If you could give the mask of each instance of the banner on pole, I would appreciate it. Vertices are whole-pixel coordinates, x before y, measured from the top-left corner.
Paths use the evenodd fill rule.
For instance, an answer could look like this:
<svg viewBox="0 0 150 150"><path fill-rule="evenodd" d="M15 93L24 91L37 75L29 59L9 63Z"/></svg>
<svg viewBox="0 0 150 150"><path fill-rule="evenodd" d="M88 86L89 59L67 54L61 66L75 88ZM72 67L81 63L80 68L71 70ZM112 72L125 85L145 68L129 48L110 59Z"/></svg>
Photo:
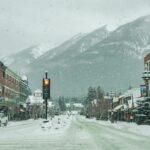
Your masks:
<svg viewBox="0 0 150 150"><path fill-rule="evenodd" d="M147 86L145 85L140 85L141 97L146 97L147 95Z"/></svg>

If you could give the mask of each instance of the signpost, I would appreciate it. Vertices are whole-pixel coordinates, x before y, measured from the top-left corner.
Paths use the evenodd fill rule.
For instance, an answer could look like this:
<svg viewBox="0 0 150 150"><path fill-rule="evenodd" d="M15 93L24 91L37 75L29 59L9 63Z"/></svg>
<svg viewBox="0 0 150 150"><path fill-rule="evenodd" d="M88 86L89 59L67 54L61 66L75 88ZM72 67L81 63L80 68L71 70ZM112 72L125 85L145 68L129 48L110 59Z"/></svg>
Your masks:
<svg viewBox="0 0 150 150"><path fill-rule="evenodd" d="M140 85L141 97L146 97L147 95L147 86L145 85Z"/></svg>
<svg viewBox="0 0 150 150"><path fill-rule="evenodd" d="M48 99L50 99L50 78L48 78L48 72L45 72L45 78L43 78L43 98L45 101L45 109L46 113L45 111L46 114L45 115L47 121L47 111L48 103Z"/></svg>

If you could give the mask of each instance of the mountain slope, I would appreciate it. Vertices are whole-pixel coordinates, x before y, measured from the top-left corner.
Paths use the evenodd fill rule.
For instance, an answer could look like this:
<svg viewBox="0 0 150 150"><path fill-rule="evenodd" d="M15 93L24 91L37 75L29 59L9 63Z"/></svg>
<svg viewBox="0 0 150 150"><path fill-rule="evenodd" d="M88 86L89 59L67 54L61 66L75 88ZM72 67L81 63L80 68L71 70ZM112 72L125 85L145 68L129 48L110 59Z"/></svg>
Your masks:
<svg viewBox="0 0 150 150"><path fill-rule="evenodd" d="M81 38L74 38L70 40L69 40L58 47L54 48L53 50L49 51L36 60L29 66L30 70L28 76L29 74L30 80L34 83L31 85L36 85L40 86L41 82L37 83L42 77L44 73L45 70L48 70L52 79L52 81L54 89L56 92L54 95L62 95L63 93L61 90L57 89L57 85L59 86L61 83L61 87L59 88L64 88L67 90L64 83L66 79L63 78L63 71L62 69L67 67L69 64L68 62L74 58L81 55L83 53L89 48L99 42L106 38L109 34L109 33L106 28L106 26L104 26L88 34L81 36L79 37ZM35 67L36 69L36 70L34 69ZM61 81L62 83L59 82ZM37 87L32 87L35 88Z"/></svg>
<svg viewBox="0 0 150 150"><path fill-rule="evenodd" d="M46 52L52 49L55 46L52 44L40 44L42 45L33 46L26 49L24 49L21 51L12 55L5 57L2 58L2 61L8 66L12 69L16 71L16 72L23 73L27 72L27 66L35 60L37 59Z"/></svg>
<svg viewBox="0 0 150 150"><path fill-rule="evenodd" d="M60 65L67 65L64 63L68 60L70 60L75 57L83 53L89 48L94 45L106 38L109 34L109 33L106 28L106 26L104 26L88 34L82 35L82 34L72 38L64 43L41 56L41 57L32 63L32 65L35 65L40 63L43 67L44 63L47 67L47 63L51 62L51 65L54 64L58 65L57 61L58 62L62 64Z"/></svg>
<svg viewBox="0 0 150 150"><path fill-rule="evenodd" d="M150 16L146 16L138 19L129 23L123 25L119 27L114 31L110 33L106 30L106 27L103 27L85 35L78 36L69 40L45 53L36 59L35 59L27 66L29 79L32 84L32 88L35 89L41 87L41 79L43 78L45 70L48 71L52 81L52 96L57 96L61 95L70 96L84 95L86 91L89 86L96 86L101 85L106 91L113 90L123 90L129 87L129 85L135 86L139 86L142 82L141 75L143 68L143 56L148 52L150 52Z"/></svg>
<svg viewBox="0 0 150 150"><path fill-rule="evenodd" d="M94 86L101 85L106 90L118 90L128 88L129 85L138 86L142 82L141 78L141 74L143 69L143 62L142 58L146 52L150 51L149 48L150 30L149 28L150 24L149 20L150 16L145 16L147 17L142 17L130 23L121 26L111 33L106 35L105 38L90 45L85 48L80 49L85 41L84 37L82 38L76 43L70 47L65 51L59 55L50 60L49 60L44 57L36 61L36 63L33 63L31 67L31 72L29 75L34 74L38 79L42 78L42 74L44 70L48 70L50 75L52 79L52 89L54 95L76 95L84 93L90 85ZM40 68L33 73L32 69L38 67ZM36 79L34 80L31 76L31 80L36 84ZM47 57L51 57L48 54ZM88 43L90 43L87 39Z"/></svg>

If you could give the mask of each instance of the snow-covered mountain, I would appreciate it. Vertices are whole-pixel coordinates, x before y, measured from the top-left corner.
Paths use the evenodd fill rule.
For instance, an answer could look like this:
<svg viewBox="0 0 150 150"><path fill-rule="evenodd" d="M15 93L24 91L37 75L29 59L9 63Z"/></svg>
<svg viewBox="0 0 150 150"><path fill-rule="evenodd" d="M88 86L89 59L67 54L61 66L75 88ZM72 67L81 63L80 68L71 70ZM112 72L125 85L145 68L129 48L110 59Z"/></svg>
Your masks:
<svg viewBox="0 0 150 150"><path fill-rule="evenodd" d="M54 86L57 90L57 84L58 86L60 85L67 89L65 86L65 83L59 83L59 81L64 82L66 82L65 81L62 70L63 69L71 65L70 62L75 58L79 56L83 53L87 51L90 47L98 43L108 37L109 33L107 30L106 26L104 26L90 33L79 36L74 37L55 48L50 51L47 52L38 59L33 62L29 67L29 76L33 82L32 86L33 85L37 85L38 83L40 87L41 82L37 83L37 79L41 79L45 70L48 70L52 78L52 81L54 84ZM62 93L62 91L58 89L55 94L57 95L61 95ZM34 76L35 77L36 75L36 79L34 78L35 79L31 78ZM37 68L36 70L33 68ZM53 82L54 81L55 79L55 82Z"/></svg>
<svg viewBox="0 0 150 150"><path fill-rule="evenodd" d="M2 58L2 61L7 65L14 70L19 73L22 73L27 72L27 66L35 60L39 58L42 55L48 51L49 51L56 45L52 44L43 44L39 45L33 46L16 53Z"/></svg>
<svg viewBox="0 0 150 150"><path fill-rule="evenodd" d="M145 16L147 17L142 17L132 22L126 24L119 27L114 31L110 33L107 32L106 27L97 30L83 37L77 42L66 49L61 53L50 59L52 51L41 57L30 66L30 71L29 75L34 74L34 76L38 74L38 79L42 78L43 70L48 70L52 79L53 86L53 91L54 95L63 95L61 94L70 95L77 95L83 93L90 85L94 86L101 85L106 90L118 90L128 88L129 85L138 86L142 82L141 78L141 74L143 69L143 59L144 54L150 51L149 47L150 39L150 30L149 28L150 24L149 20L150 16ZM38 67L40 68L33 73L33 69ZM37 80L31 78L35 85ZM61 45L59 48L61 49Z"/></svg>
<svg viewBox="0 0 150 150"><path fill-rule="evenodd" d="M145 16L123 25L117 28L117 29L110 33L107 31L106 26L100 28L90 33L86 34L80 34L74 37L60 45L46 52L42 55L36 59L35 59L26 66L28 73L29 78L33 89L41 86L41 80L44 74L45 69L46 71L47 69L52 80L52 95L58 96L59 95L68 95L75 96L84 93L89 86L95 86L100 85L106 90L118 90L128 88L129 85L136 86L142 83L141 75L143 68L143 56L148 52L150 52L150 16Z"/></svg>
<svg viewBox="0 0 150 150"><path fill-rule="evenodd" d="M137 19L137 20L134 21L121 26L115 30L115 31L110 34L110 36L101 43L99 44L102 49L102 47L111 46L122 47L120 52L122 52L126 55L128 56L132 56L136 58L142 59L144 54L148 51L149 51L150 47L150 27L149 29L150 23L150 14L149 16L145 16Z"/></svg>
<svg viewBox="0 0 150 150"><path fill-rule="evenodd" d="M70 39L59 46L47 52L38 59L36 59L38 60L32 63L36 64L36 63L38 64L39 60L43 65L47 62L51 61L51 63L56 64L56 65L61 62L62 65L65 65L65 61L69 60L85 52L89 48L94 45L106 38L109 34L109 33L106 28L106 26L104 26L96 30L91 33L85 34L79 34Z"/></svg>

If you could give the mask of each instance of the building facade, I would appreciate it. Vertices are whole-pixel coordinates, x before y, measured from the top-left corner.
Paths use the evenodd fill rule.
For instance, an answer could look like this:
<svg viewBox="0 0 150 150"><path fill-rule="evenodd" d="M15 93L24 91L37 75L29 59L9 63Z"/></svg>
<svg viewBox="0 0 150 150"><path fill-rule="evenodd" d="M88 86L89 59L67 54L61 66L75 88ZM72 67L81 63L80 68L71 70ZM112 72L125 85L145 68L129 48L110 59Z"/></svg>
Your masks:
<svg viewBox="0 0 150 150"><path fill-rule="evenodd" d="M145 71L150 71L150 53L146 55L144 59L144 65Z"/></svg>
<svg viewBox="0 0 150 150"><path fill-rule="evenodd" d="M145 84L146 90L146 97L150 97L150 53L148 54L144 57L144 70L142 78L143 78Z"/></svg>
<svg viewBox="0 0 150 150"><path fill-rule="evenodd" d="M20 106L20 102L24 102L25 103L28 96L29 95L31 94L31 91L28 85L28 82L24 80L18 75L6 66L1 62L0 63L0 111L3 111L4 109L9 113L14 116L16 107Z"/></svg>
<svg viewBox="0 0 150 150"><path fill-rule="evenodd" d="M5 72L6 68L4 64L1 62L0 63L0 101L3 101L4 99L4 95L5 81Z"/></svg>

